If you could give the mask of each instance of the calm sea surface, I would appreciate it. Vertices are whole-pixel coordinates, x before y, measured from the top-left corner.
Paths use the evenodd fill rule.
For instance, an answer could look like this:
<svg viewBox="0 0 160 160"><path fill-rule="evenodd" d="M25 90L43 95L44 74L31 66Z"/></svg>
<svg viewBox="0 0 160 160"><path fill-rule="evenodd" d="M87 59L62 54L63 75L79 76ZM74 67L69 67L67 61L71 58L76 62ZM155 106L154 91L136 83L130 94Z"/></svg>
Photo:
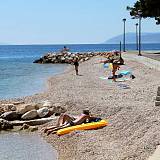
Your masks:
<svg viewBox="0 0 160 160"><path fill-rule="evenodd" d="M32 62L36 59L48 52L59 51L63 48L63 45L1 45L0 48L0 99L5 99L10 98L21 97L33 94L43 90L45 87L45 80L46 80L48 76L50 76L58 74L63 73L63 72L67 65L61 64L33 64ZM118 50L120 45L112 44L78 44L76 45L68 45L66 46L70 48L71 52L75 52L96 51L105 51ZM142 46L142 50L160 50L160 44L145 44L143 45ZM129 44L125 46L127 50L135 50L136 46L133 44Z"/></svg>
<svg viewBox="0 0 160 160"><path fill-rule="evenodd" d="M56 160L57 156L57 154L54 150L51 145L45 142L42 138L37 135L24 134L14 133L9 133L7 134L0 134L0 160Z"/></svg>

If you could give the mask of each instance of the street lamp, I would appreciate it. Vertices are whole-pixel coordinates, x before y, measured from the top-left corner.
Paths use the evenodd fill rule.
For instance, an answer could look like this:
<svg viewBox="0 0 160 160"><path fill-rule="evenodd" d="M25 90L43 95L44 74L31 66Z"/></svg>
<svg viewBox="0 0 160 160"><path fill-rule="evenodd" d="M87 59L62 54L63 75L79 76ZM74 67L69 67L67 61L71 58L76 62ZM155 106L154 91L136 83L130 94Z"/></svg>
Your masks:
<svg viewBox="0 0 160 160"><path fill-rule="evenodd" d="M123 52L125 52L125 25L126 19L125 18L123 19L124 25L124 29L123 42Z"/></svg>
<svg viewBox="0 0 160 160"><path fill-rule="evenodd" d="M136 48L138 51L138 23L135 24L136 28Z"/></svg>
<svg viewBox="0 0 160 160"><path fill-rule="evenodd" d="M142 56L141 51L141 23L142 15L141 17L142 13L141 11L138 11L139 25L139 51L138 55L141 56Z"/></svg>
<svg viewBox="0 0 160 160"><path fill-rule="evenodd" d="M136 28L136 48L138 51L138 23L135 24Z"/></svg>

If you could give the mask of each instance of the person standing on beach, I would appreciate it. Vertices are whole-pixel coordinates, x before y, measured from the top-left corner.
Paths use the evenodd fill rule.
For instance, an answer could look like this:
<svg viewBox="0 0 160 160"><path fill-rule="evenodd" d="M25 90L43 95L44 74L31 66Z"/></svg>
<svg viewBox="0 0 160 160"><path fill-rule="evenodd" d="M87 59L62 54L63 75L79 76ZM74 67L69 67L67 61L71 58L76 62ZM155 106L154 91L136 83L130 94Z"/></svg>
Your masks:
<svg viewBox="0 0 160 160"><path fill-rule="evenodd" d="M78 75L78 72L79 62L78 58L75 58L74 63L73 63L75 67L76 75Z"/></svg>
<svg viewBox="0 0 160 160"><path fill-rule="evenodd" d="M105 63L103 64L107 63L111 63L112 65L112 76L113 74L112 78L113 76L113 81L116 82L116 73L118 69L119 71L120 67L121 66L119 66L121 62L122 57L121 59L120 54L118 51L113 51L115 52L111 52L107 54L107 60L104 61L100 61L100 63ZM124 61L123 62L124 64Z"/></svg>

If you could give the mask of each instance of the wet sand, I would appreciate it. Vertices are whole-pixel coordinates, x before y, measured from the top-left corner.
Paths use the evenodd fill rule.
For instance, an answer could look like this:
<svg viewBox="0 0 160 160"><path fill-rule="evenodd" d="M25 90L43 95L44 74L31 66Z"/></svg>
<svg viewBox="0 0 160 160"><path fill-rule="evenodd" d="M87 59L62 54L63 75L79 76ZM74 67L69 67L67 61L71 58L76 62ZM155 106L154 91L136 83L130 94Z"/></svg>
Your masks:
<svg viewBox="0 0 160 160"><path fill-rule="evenodd" d="M67 113L76 115L81 113L82 110L86 108L90 109L93 114L99 117L109 120L109 126L96 130L74 132L60 137L56 135L52 135L47 136L43 134L42 135L46 140L54 146L58 152L60 160L145 160L153 153L156 148L156 146L160 144L160 106L155 108L155 100L157 89L160 84L160 72L131 59L125 61L126 65L121 68L131 69L136 78L135 79L122 82L115 82L100 79L99 77L109 75L110 71L105 72L102 64L96 64L103 58L99 57L95 57L88 61L80 64L79 69L80 76L75 75L74 67L70 66L64 74L53 77L48 80L48 89L46 92L23 98L24 102L39 102L44 100L48 100L68 106L67 109L68 109ZM123 89L119 87L119 84L125 84L129 86L129 89ZM50 125L55 122L51 122L50 124L45 124L44 126Z"/></svg>

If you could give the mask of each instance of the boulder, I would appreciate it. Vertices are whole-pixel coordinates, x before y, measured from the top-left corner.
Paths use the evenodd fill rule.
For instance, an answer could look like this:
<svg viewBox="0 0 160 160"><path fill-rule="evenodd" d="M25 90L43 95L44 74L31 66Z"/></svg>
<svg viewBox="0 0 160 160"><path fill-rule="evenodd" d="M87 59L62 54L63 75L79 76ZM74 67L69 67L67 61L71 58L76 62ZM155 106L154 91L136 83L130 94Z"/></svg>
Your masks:
<svg viewBox="0 0 160 160"><path fill-rule="evenodd" d="M155 104L155 106L160 106L160 101L156 101Z"/></svg>
<svg viewBox="0 0 160 160"><path fill-rule="evenodd" d="M0 115L4 113L4 108L2 107L0 107Z"/></svg>
<svg viewBox="0 0 160 160"><path fill-rule="evenodd" d="M24 123L23 126L18 130L26 130L30 132L33 132L39 129L38 128L37 126L31 126L27 124Z"/></svg>
<svg viewBox="0 0 160 160"><path fill-rule="evenodd" d="M24 123L20 129L18 130L25 130L29 128L30 126L29 125Z"/></svg>
<svg viewBox="0 0 160 160"><path fill-rule="evenodd" d="M53 105L53 106L51 110L49 110L53 113L59 114L64 113L68 110L64 107L62 107L60 103L56 103L54 104Z"/></svg>
<svg viewBox="0 0 160 160"><path fill-rule="evenodd" d="M53 106L52 102L48 101L44 101L43 103L43 107L51 108Z"/></svg>
<svg viewBox="0 0 160 160"><path fill-rule="evenodd" d="M39 129L38 128L37 126L30 126L28 130L28 131L33 132Z"/></svg>
<svg viewBox="0 0 160 160"><path fill-rule="evenodd" d="M13 125L8 121L3 119L0 119L0 130L2 130L13 129Z"/></svg>
<svg viewBox="0 0 160 160"><path fill-rule="evenodd" d="M86 56L85 61L89 60L89 57L87 57Z"/></svg>
<svg viewBox="0 0 160 160"><path fill-rule="evenodd" d="M6 112L1 115L0 118L2 118L9 121L16 120L18 120L20 118L19 114L15 111L8 111L10 112Z"/></svg>
<svg viewBox="0 0 160 160"><path fill-rule="evenodd" d="M17 108L17 112L22 115L22 114L26 114L25 113L34 109L37 109L37 106L34 104L23 104L18 107Z"/></svg>
<svg viewBox="0 0 160 160"><path fill-rule="evenodd" d="M156 99L158 101L160 101L160 96L157 96Z"/></svg>
<svg viewBox="0 0 160 160"><path fill-rule="evenodd" d="M25 104L24 103L24 101L16 101L12 103L15 105Z"/></svg>
<svg viewBox="0 0 160 160"><path fill-rule="evenodd" d="M34 119L38 116L37 110L34 109L34 110L29 111L22 115L21 118L21 119L25 120L29 120Z"/></svg>
<svg viewBox="0 0 160 160"><path fill-rule="evenodd" d="M42 118L48 115L49 111L50 110L46 107L42 107L44 108L41 108L38 110L37 111L39 117Z"/></svg>
<svg viewBox="0 0 160 160"><path fill-rule="evenodd" d="M50 116L54 114L55 112L54 106L53 108L49 108L49 111L48 116Z"/></svg>
<svg viewBox="0 0 160 160"><path fill-rule="evenodd" d="M11 103L12 104L3 104L1 105L5 108L4 109L6 112L11 111L16 111L16 106L15 105Z"/></svg>
<svg viewBox="0 0 160 160"><path fill-rule="evenodd" d="M35 108L37 110L41 108L43 108L43 104L41 103L34 103L36 104L32 104Z"/></svg>

